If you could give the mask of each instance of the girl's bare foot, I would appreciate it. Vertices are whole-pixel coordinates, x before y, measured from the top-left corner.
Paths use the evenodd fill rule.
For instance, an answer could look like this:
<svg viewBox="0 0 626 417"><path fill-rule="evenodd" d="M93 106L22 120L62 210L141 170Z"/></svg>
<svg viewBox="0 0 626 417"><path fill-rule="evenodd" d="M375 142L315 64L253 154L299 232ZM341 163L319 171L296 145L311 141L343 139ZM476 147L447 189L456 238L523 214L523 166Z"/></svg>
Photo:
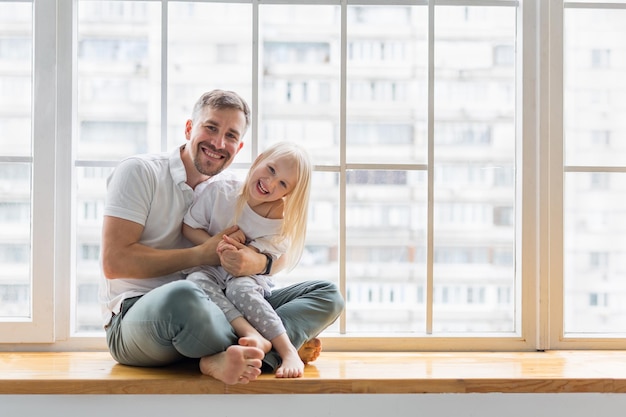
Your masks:
<svg viewBox="0 0 626 417"><path fill-rule="evenodd" d="M298 351L298 355L304 364L315 361L320 355L322 349L322 345L321 341L317 338L313 338L302 345Z"/></svg>
<svg viewBox="0 0 626 417"><path fill-rule="evenodd" d="M272 343L268 340L263 337L259 334L255 335L250 335L239 338L239 344L241 345L258 347L260 349L265 353L268 353L272 348Z"/></svg>
<svg viewBox="0 0 626 417"><path fill-rule="evenodd" d="M294 349L294 352L286 355L282 358L282 362L276 371L275 376L278 378L297 378L303 375L304 368L304 364Z"/></svg>
<svg viewBox="0 0 626 417"><path fill-rule="evenodd" d="M200 370L204 375L208 375L225 383L231 385L239 383L244 384L254 380L261 374L261 366L264 355L263 351L255 346L251 345L234 345L229 347L226 351L213 355L201 358L200 363Z"/></svg>
<svg viewBox="0 0 626 417"><path fill-rule="evenodd" d="M232 320L231 324L235 330L236 334L240 336L239 345L246 346L253 346L263 350L264 353L268 353L272 348L272 343L264 337L246 320L244 316L239 316Z"/></svg>

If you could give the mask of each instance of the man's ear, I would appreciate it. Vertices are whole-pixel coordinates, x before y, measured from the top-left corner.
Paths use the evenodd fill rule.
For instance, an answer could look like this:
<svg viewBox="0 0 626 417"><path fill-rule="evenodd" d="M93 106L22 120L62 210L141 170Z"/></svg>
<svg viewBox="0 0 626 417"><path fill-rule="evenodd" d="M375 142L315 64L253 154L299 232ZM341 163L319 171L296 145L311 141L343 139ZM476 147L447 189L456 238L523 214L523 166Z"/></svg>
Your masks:
<svg viewBox="0 0 626 417"><path fill-rule="evenodd" d="M189 118L186 122L185 129L185 136L188 141L190 139L190 135L193 127L193 121L190 119Z"/></svg>
<svg viewBox="0 0 626 417"><path fill-rule="evenodd" d="M241 143L240 141L237 151L237 153L241 150L244 145L244 144L243 140Z"/></svg>

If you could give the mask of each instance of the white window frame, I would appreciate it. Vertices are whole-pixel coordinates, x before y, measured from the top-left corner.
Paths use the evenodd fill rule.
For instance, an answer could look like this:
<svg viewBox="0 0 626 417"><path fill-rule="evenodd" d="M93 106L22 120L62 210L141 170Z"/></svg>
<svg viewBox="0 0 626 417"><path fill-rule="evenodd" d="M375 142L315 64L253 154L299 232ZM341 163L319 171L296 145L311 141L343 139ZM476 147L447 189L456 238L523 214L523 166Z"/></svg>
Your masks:
<svg viewBox="0 0 626 417"><path fill-rule="evenodd" d="M522 279L515 296L522 311L518 335L502 337L432 337L433 269L433 191L434 27L429 25L429 76L428 163L422 168L428 172L428 223L427 286L424 290L424 300L430 307L427 311L427 336L380 337L330 336L324 338L325 350L530 350L592 348L626 348L626 338L575 339L563 337L563 74L563 1L521 0L394 0L387 4L428 5L429 21L433 22L435 7L443 5L489 5L518 6L517 73L517 202L516 218L517 232L516 276ZM0 350L106 350L104 337L74 337L71 333L74 257L73 157L72 138L75 134L76 70L75 56L77 24L76 0L32 0L34 7L34 40L33 161L37 161L33 177L33 299L32 321L0 323ZM234 0L252 4L254 20L254 41L258 44L259 4L338 4L342 10L342 33L340 125L341 139L339 173L345 177L346 169L371 168L369 164L346 164L346 71L347 61L346 10L349 5L374 5L382 2L373 0L269 0ZM162 87L162 139L165 144L167 121L166 107L167 95L167 37L163 35ZM254 114L250 137L257 137L258 74L253 70L253 94L250 103ZM167 0L142 0L160 2L162 7L163 32L167 31ZM340 269L340 289L346 293L345 258ZM340 204L345 207L345 183L340 186L341 196ZM342 255L346 248L345 236L341 235L339 248ZM346 218L344 211L340 216L340 226L344 229ZM254 50L253 65L258 66L258 49ZM344 315L340 320L340 329L345 332L346 324ZM252 142L253 152L257 150L257 144Z"/></svg>

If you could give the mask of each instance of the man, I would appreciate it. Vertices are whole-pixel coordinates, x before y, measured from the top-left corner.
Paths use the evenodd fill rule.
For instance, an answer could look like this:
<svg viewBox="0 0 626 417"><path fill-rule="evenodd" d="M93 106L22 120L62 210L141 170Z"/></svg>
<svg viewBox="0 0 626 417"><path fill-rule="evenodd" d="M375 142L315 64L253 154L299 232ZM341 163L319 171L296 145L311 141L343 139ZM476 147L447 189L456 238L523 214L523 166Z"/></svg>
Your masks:
<svg viewBox="0 0 626 417"><path fill-rule="evenodd" d="M200 358L200 371L228 384L245 383L256 379L263 369L274 370L279 364L279 356L273 351L266 355L250 341L239 341L221 310L193 283L184 280L181 270L204 264L221 265L234 276L276 272L281 266L269 264L268 257L244 246L234 239L228 240L239 249L217 255L216 248L223 235L232 236L241 232L234 226L214 236L202 245L192 246L182 237L182 220L195 195L209 182L222 175L243 145L242 139L250 124L250 111L245 101L234 92L215 90L202 95L194 106L192 117L185 125L186 143L170 153L136 156L123 160L108 179L102 241L102 270L104 278L100 289L108 345L113 357L120 363L138 366L156 366L170 364L185 358ZM303 353L305 362L316 359L321 347L315 336L337 319L344 303L336 287L331 282L311 281L276 290L268 299L283 321L290 339Z"/></svg>

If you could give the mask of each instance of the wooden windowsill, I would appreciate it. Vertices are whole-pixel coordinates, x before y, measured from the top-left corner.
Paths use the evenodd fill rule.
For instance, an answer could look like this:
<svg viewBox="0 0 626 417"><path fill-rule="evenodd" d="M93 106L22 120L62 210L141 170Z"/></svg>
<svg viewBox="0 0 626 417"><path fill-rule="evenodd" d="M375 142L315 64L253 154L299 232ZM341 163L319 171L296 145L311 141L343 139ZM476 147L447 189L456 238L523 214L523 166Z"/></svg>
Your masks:
<svg viewBox="0 0 626 417"><path fill-rule="evenodd" d="M116 363L107 352L0 352L0 394L224 394L337 393L576 393L584 392L607 393L626 393L626 351L550 351L546 352L458 352L451 353L433 352L323 352L318 360L306 366L304 378L292 379L278 379L267 373L250 384L229 386L209 377L201 375L196 364L191 362L162 368L141 368L124 366Z"/></svg>

